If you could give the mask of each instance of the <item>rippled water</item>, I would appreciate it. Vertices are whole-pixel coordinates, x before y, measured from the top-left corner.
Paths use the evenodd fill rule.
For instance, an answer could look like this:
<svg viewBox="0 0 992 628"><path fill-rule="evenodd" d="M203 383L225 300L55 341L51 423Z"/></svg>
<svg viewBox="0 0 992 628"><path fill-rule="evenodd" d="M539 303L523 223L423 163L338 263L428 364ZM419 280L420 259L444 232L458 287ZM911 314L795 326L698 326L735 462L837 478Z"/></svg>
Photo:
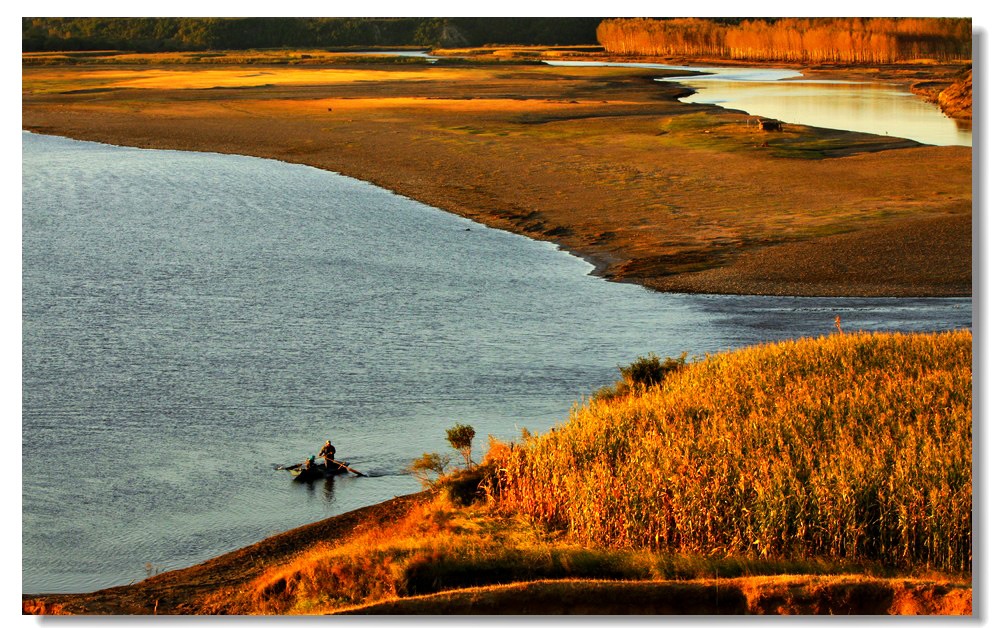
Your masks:
<svg viewBox="0 0 992 628"><path fill-rule="evenodd" d="M81 592L143 579L150 570L187 566L293 527L420 489L404 469L420 453L447 449L443 431L457 420L475 425L480 446L489 434L511 438L523 427L542 432L563 419L579 398L615 378L617 365L649 352L696 355L774 339L830 333L838 313L847 329L934 330L971 326L970 299L821 299L668 295L590 277L591 265L552 246L475 224L359 181L303 166L245 157L135 149L23 134L23 592ZM294 485L275 465L299 462L332 437L340 455L370 478L343 477L309 486Z"/></svg>
<svg viewBox="0 0 992 628"><path fill-rule="evenodd" d="M554 65L569 65L637 67L704 72L704 75L658 79L667 82L675 82L697 90L681 102L711 104L793 124L853 131L911 139L925 144L972 146L971 126L963 127L942 113L939 108L914 95L904 86L882 82L820 80L802 79L803 74L794 70L777 68L690 66L640 63L580 62L555 61L546 63Z"/></svg>

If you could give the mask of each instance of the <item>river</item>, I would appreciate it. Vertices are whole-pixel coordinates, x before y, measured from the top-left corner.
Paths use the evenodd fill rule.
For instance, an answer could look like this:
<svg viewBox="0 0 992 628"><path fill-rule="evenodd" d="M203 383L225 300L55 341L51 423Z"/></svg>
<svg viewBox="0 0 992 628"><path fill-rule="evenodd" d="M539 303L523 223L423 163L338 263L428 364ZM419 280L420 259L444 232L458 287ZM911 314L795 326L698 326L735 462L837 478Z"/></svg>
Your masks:
<svg viewBox="0 0 992 628"><path fill-rule="evenodd" d="M936 105L924 101L901 85L877 81L846 81L806 79L799 71L779 68L698 66L614 62L548 61L550 65L635 67L665 70L692 71L699 75L662 78L658 81L675 82L693 89L695 93L680 100L687 103L710 104L788 123L905 138L925 144L972 146L971 127L963 127L942 113Z"/></svg>
<svg viewBox="0 0 992 628"><path fill-rule="evenodd" d="M665 294L594 278L589 264L548 244L482 226L368 184L314 168L248 157L125 148L26 133L22 134L22 313L23 335L22 458L23 592L83 592L139 580L158 570L187 566L302 524L420 489L405 467L422 452L447 450L443 431L457 421L474 425L480 450L489 434L512 439L523 427L540 432L565 419L571 406L617 376L616 367L646 353L695 356L761 342L832 333L834 316L840 315L846 330L940 330L971 326L972 300L738 297ZM369 475L298 486L277 465L298 462L331 437L340 457Z"/></svg>

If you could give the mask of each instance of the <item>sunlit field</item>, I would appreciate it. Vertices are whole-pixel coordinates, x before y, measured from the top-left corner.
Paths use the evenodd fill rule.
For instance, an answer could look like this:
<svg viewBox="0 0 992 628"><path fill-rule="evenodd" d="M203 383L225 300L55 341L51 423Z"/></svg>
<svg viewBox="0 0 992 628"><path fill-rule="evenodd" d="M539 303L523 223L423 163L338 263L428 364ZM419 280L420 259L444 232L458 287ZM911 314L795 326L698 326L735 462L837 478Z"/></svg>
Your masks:
<svg viewBox="0 0 992 628"><path fill-rule="evenodd" d="M971 332L961 331L937 335L849 334L749 348L690 364L654 388L604 396L576 409L563 427L495 452L493 463L500 469L495 498L503 511L527 514L581 542L610 547L641 547L689 553L789 558L812 557L881 561L898 567L970 571L972 556Z"/></svg>

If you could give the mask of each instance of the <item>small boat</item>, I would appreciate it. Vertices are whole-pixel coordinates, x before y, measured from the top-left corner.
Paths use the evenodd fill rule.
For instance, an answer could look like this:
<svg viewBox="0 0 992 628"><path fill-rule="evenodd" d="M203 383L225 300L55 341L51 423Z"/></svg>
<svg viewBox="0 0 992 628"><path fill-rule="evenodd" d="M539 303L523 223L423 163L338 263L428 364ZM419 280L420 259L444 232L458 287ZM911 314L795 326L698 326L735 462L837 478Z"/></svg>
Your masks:
<svg viewBox="0 0 992 628"><path fill-rule="evenodd" d="M348 466L348 462L340 462L339 465L328 470L324 463L318 463L313 465L308 469L304 469L303 465L293 468L288 469L293 477L294 481L307 482L332 477L338 475L346 474L351 470Z"/></svg>

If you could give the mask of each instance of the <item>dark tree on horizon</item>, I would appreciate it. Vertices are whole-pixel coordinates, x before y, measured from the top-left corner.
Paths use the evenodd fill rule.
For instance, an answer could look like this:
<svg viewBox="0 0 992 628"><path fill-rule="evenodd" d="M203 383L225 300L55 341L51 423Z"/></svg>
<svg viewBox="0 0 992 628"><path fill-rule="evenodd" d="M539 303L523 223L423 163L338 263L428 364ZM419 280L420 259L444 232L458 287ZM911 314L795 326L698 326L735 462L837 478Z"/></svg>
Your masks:
<svg viewBox="0 0 992 628"><path fill-rule="evenodd" d="M542 17L538 18L494 17L460 18L429 17L371 18L297 17L199 18L104 18L100 17L40 18L24 17L22 21L22 52L73 50L115 50L145 52L158 52L307 47L415 46L511 44L552 45L597 45L596 30L603 18Z"/></svg>

